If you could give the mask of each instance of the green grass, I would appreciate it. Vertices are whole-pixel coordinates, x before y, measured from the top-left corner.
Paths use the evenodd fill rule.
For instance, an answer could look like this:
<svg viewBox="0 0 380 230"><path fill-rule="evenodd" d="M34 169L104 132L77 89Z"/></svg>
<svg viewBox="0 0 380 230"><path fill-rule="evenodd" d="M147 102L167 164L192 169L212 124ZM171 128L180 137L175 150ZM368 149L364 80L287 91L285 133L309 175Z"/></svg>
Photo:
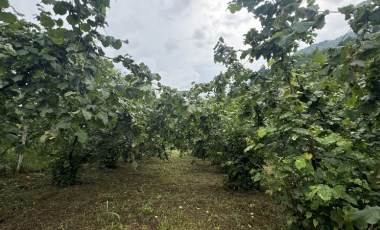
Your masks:
<svg viewBox="0 0 380 230"><path fill-rule="evenodd" d="M23 162L22 171L26 173L39 172L46 171L50 166L54 158L50 156L47 154L43 154L33 150L32 150L25 152L25 156ZM8 150L4 155L0 157L0 162L5 165L7 166L7 173L14 172L17 164L18 155L12 150Z"/></svg>
<svg viewBox="0 0 380 230"><path fill-rule="evenodd" d="M223 183L225 177L206 161L196 160L188 156L181 157L174 153L169 162L156 159L147 159L140 163L136 172L131 166L126 166L121 163L121 167L113 171L87 171L80 184L67 188L57 188L50 185L49 175L42 173L34 173L10 177L0 178L0 223L0 229L162 229L282 229L284 224L279 207L273 204L267 196L257 192L245 193L228 190Z"/></svg>

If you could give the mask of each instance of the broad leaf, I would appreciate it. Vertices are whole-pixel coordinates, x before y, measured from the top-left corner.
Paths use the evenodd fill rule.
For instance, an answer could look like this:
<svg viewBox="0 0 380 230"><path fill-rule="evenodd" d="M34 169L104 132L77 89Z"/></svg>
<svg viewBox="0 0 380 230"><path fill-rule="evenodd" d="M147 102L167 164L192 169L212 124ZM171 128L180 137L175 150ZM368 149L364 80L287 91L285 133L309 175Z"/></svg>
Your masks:
<svg viewBox="0 0 380 230"><path fill-rule="evenodd" d="M78 141L83 144L85 144L87 142L88 136L87 132L84 131L84 130L80 130L76 132L75 131L75 135L78 137Z"/></svg>

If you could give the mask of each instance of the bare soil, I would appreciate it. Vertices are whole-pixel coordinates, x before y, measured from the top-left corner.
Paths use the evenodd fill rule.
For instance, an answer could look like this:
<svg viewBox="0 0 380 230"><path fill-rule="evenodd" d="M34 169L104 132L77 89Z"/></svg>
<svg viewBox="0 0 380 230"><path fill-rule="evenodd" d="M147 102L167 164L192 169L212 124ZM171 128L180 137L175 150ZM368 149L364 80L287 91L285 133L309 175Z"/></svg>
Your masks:
<svg viewBox="0 0 380 230"><path fill-rule="evenodd" d="M156 159L147 159L142 161L136 170L122 163L117 170L108 171L86 170L79 184L66 188L57 188L50 184L49 173L41 173L14 175L0 178L0 229L62 229L208 229L268 229L272 230L284 228L284 221L281 216L281 209L272 203L266 195L258 192L243 193L229 190L224 185L224 175L219 173L208 161L195 160L190 157L173 156L170 161L163 161Z"/></svg>

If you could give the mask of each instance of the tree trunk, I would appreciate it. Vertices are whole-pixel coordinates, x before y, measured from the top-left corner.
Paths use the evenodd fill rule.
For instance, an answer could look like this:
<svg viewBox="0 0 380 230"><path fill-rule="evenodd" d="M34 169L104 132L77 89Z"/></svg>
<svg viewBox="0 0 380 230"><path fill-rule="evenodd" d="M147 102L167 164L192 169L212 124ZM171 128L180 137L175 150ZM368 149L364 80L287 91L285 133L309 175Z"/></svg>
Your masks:
<svg viewBox="0 0 380 230"><path fill-rule="evenodd" d="M19 173L22 167L22 165L24 157L24 151L22 151L22 152L18 154L18 160L16 169L16 173ZM24 125L23 130L21 134L22 134L21 140L21 144L25 147L26 143L28 128L28 126L26 125Z"/></svg>

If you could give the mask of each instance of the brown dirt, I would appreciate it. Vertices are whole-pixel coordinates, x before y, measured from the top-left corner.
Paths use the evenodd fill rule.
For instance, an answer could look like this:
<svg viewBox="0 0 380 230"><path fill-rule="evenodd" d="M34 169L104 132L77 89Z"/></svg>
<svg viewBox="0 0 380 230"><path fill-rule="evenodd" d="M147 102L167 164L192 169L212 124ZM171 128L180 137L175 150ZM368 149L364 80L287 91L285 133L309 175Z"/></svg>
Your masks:
<svg viewBox="0 0 380 230"><path fill-rule="evenodd" d="M109 171L100 171L88 170L83 176L80 184L67 188L58 188L50 185L48 174L38 173L25 175L11 176L0 178L0 229L107 229L272 229L283 229L284 224L280 209L270 201L266 195L259 193L244 193L231 191L225 188L223 183L224 177L206 161L194 160L189 157L180 158L174 155L168 163L155 159L143 160L136 171L128 166L120 166L117 170Z"/></svg>

